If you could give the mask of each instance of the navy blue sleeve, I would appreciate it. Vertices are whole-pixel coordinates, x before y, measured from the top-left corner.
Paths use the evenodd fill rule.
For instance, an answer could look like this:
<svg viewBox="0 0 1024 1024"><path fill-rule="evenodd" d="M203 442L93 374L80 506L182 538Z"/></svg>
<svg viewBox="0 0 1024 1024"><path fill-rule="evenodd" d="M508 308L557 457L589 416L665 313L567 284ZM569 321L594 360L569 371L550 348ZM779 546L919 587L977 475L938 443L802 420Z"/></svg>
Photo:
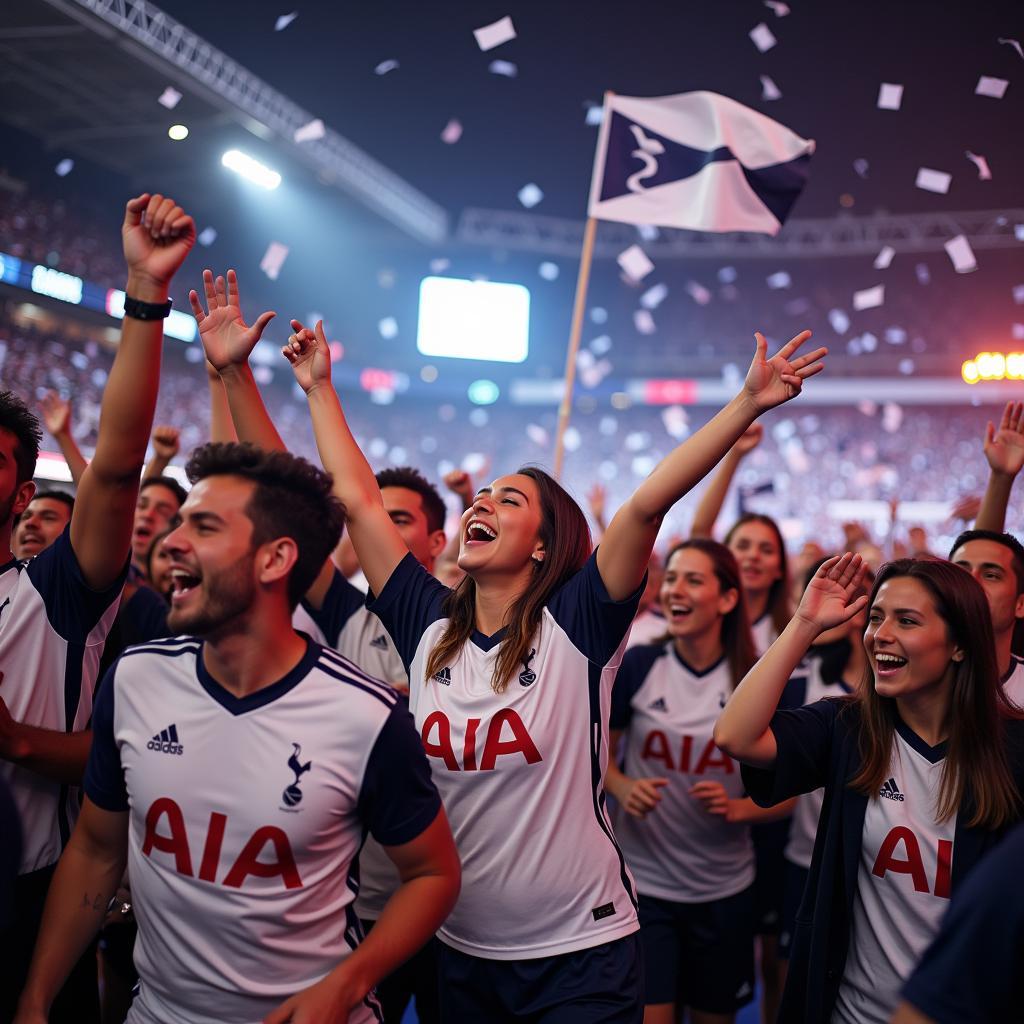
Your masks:
<svg viewBox="0 0 1024 1024"><path fill-rule="evenodd" d="M127 576L128 564L111 585L101 590L93 590L84 578L70 541L70 526L67 526L55 542L29 561L25 571L44 601L49 622L56 632L67 641L83 643L113 602L117 600L123 588Z"/></svg>
<svg viewBox="0 0 1024 1024"><path fill-rule="evenodd" d="M370 754L358 802L360 817L376 840L386 846L400 845L414 840L432 823L441 807L441 799L432 780L425 752L411 715L404 701L399 701L391 710Z"/></svg>
<svg viewBox="0 0 1024 1024"><path fill-rule="evenodd" d="M392 573L379 596L371 597L367 602L367 608L379 617L393 640L408 674L419 642L429 626L443 617L442 603L451 591L436 579L410 553L405 556Z"/></svg>
<svg viewBox="0 0 1024 1024"><path fill-rule="evenodd" d="M984 1024L988 1022L1019 1020L1024 1004L1024 979L1020 973L1024 958L1024 892L1020 884L1020 866L1024 861L1024 826L1019 826L970 873L953 899L938 933L903 989L903 997L920 1011L940 1024Z"/></svg>
<svg viewBox="0 0 1024 1024"><path fill-rule="evenodd" d="M770 807L791 797L811 792L825 785L829 775L830 756L835 730L835 720L843 701L827 698L802 707L777 711L769 723L777 744L777 757L773 769L761 769L741 764L741 775L747 793L759 806Z"/></svg>
<svg viewBox="0 0 1024 1024"><path fill-rule="evenodd" d="M168 606L158 594L147 586L140 585L130 599L122 606L121 615L125 619L127 644L133 644L173 635L167 624Z"/></svg>
<svg viewBox="0 0 1024 1024"><path fill-rule="evenodd" d="M314 608L305 598L301 602L302 606L321 631L328 646L336 648L343 628L353 614L361 608L366 601L366 595L347 580L339 569L335 568L331 581L320 608Z"/></svg>
<svg viewBox="0 0 1024 1024"><path fill-rule="evenodd" d="M629 726L632 716L632 699L643 684L652 667L665 651L664 644L651 644L634 646L625 652L613 686L611 701L610 728L614 730L624 730Z"/></svg>
<svg viewBox="0 0 1024 1024"><path fill-rule="evenodd" d="M114 736L114 706L115 674L120 660L109 669L99 687L93 708L92 723L93 737L85 775L84 786L85 793L93 803L107 811L125 811L129 810L128 797L120 755Z"/></svg>
<svg viewBox="0 0 1024 1024"><path fill-rule="evenodd" d="M620 601L614 601L609 595L597 567L597 548L580 571L571 577L549 600L547 607L555 620L565 631L573 645L593 663L602 666L609 662L624 638L635 616L647 579L646 575L635 593Z"/></svg>

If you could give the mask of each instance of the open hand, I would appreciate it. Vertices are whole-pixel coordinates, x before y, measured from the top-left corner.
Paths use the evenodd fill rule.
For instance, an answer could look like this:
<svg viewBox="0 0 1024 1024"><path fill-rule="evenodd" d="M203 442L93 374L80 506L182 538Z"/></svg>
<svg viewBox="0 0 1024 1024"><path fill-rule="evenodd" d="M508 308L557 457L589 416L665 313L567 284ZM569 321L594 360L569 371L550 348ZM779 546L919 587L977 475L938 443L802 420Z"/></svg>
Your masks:
<svg viewBox="0 0 1024 1024"><path fill-rule="evenodd" d="M219 276L215 279L211 271L207 269L202 272L208 311L204 311L198 295L194 289L189 292L189 300L199 328L201 340L208 361L219 373L233 365L245 364L266 327L276 314L271 311L263 312L251 326L246 324L242 315L237 278L235 270L228 270L226 278Z"/></svg>
<svg viewBox="0 0 1024 1024"><path fill-rule="evenodd" d="M306 328L297 320L292 320L291 325L295 333L290 336L286 345L282 347L282 353L288 360L293 370L297 383L307 395L317 387L331 381L330 350L323 329L323 320L318 321L313 331Z"/></svg>
<svg viewBox="0 0 1024 1024"><path fill-rule="evenodd" d="M821 347L805 355L793 358L797 350L812 334L807 330L802 332L783 345L777 354L769 359L767 355L767 341L760 332L755 332L756 352L744 382L744 391L760 413L784 403L800 393L804 380L820 372L824 367L822 360L827 353L827 348Z"/></svg>
<svg viewBox="0 0 1024 1024"><path fill-rule="evenodd" d="M669 780L665 778L653 777L655 778L641 778L631 780L624 797L620 802L627 813L638 818L643 818L651 811L655 809L662 798L661 789L667 785Z"/></svg>
<svg viewBox="0 0 1024 1024"><path fill-rule="evenodd" d="M130 273L165 288L183 262L196 240L195 223L174 200L161 195L145 193L128 201L122 228L123 249Z"/></svg>
<svg viewBox="0 0 1024 1024"><path fill-rule="evenodd" d="M586 496L589 508L594 519L599 522L603 521L605 512L607 493L605 486L599 482L595 482L588 491Z"/></svg>
<svg viewBox="0 0 1024 1024"><path fill-rule="evenodd" d="M45 429L55 438L59 435L70 432L71 405L69 401L62 399L56 391L47 391L39 402Z"/></svg>
<svg viewBox="0 0 1024 1024"><path fill-rule="evenodd" d="M854 596L862 589L867 567L860 555L848 552L840 556L835 556L825 561L808 584L794 617L813 625L819 633L848 621L864 608L869 600L867 595Z"/></svg>
<svg viewBox="0 0 1024 1024"><path fill-rule="evenodd" d="M998 431L990 420L987 425L984 446L984 453L992 472L1015 477L1024 467L1024 403L1011 401L1006 404Z"/></svg>

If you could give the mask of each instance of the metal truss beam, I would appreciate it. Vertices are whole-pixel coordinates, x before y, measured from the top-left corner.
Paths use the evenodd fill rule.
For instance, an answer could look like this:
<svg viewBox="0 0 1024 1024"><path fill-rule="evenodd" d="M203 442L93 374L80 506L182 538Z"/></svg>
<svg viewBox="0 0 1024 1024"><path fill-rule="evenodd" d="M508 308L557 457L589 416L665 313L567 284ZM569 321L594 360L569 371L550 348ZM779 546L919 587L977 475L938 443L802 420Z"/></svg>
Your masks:
<svg viewBox="0 0 1024 1024"><path fill-rule="evenodd" d="M1013 225L1024 223L1024 209L1014 210L868 216L789 220L777 237L744 233L721 234L659 229L657 237L642 244L651 259L681 259L806 258L810 257L876 255L885 244L904 254L941 251L945 242L962 233L976 250L1020 247ZM521 212L468 208L462 212L456 232L456 240L469 245L530 252L571 259L579 259L585 222ZM601 221L593 254L599 258L612 258L639 239L636 226Z"/></svg>
<svg viewBox="0 0 1024 1024"><path fill-rule="evenodd" d="M149 63L165 71L169 66L177 71L176 78L194 88L217 105L272 134L298 158L353 197L417 239L436 244L448 237L447 211L329 127L323 139L298 145L292 140L295 130L311 121L314 116L147 0L46 0L52 6L105 35L109 34L82 12L87 12L138 46L130 48Z"/></svg>

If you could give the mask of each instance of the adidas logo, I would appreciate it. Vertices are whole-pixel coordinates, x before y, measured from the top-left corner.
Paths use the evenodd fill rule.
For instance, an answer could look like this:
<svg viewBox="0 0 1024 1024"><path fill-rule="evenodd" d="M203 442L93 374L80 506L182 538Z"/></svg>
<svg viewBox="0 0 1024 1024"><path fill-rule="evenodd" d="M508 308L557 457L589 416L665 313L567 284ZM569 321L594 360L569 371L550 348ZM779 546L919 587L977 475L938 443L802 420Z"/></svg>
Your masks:
<svg viewBox="0 0 1024 1024"><path fill-rule="evenodd" d="M666 702L664 698L658 698L647 706L651 710L663 711L663 712L668 710Z"/></svg>
<svg viewBox="0 0 1024 1024"><path fill-rule="evenodd" d="M432 676L433 680L444 685L449 686L451 685L451 673L449 667L444 667Z"/></svg>
<svg viewBox="0 0 1024 1024"><path fill-rule="evenodd" d="M903 794L900 791L893 777L889 778L882 786L879 793L880 797L901 802L905 799Z"/></svg>
<svg viewBox="0 0 1024 1024"><path fill-rule="evenodd" d="M147 744L147 749L168 754L183 755L183 746L179 740L176 724L172 724L154 736Z"/></svg>
<svg viewBox="0 0 1024 1024"><path fill-rule="evenodd" d="M382 634L371 641L369 645L374 648L382 650L388 650L388 642L386 636Z"/></svg>

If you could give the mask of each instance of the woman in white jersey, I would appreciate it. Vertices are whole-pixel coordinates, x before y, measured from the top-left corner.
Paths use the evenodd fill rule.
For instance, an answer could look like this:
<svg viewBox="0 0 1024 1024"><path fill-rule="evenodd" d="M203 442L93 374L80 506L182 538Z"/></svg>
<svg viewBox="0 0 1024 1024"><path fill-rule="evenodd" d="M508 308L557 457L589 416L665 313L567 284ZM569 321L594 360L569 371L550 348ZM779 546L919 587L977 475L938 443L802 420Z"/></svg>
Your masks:
<svg viewBox="0 0 1024 1024"><path fill-rule="evenodd" d="M659 597L669 636L668 641L627 650L612 693L611 756L605 786L618 802L614 830L637 884L645 976L645 1024L674 1024L687 1008L692 1024L731 1024L737 1010L754 998L754 856L749 823L768 814L744 796L737 764L718 750L712 738L714 724L729 695L756 660L736 560L726 547L705 538L679 543L669 554ZM615 764L620 737L625 739L624 773Z"/></svg>
<svg viewBox="0 0 1024 1024"><path fill-rule="evenodd" d="M460 1024L525 1021L564 1024L639 1022L641 1002L636 893L605 813L602 783L607 761L607 726L611 686L644 582L645 568L664 514L707 472L758 414L798 394L804 379L820 371L825 350L795 356L809 331L796 336L769 361L766 340L757 334L757 351L743 389L710 423L662 461L617 513L593 556L584 513L555 481L539 469L523 469L482 488L462 518L459 565L468 575L454 591L443 586L412 559L383 506L378 486L348 427L330 379L330 354L320 323L314 333L293 320L295 331L284 351L309 402L319 452L347 509L351 540L375 596L371 608L382 619L409 669L410 704L453 826L465 876L459 903L440 931L441 1018Z"/></svg>
<svg viewBox="0 0 1024 1024"><path fill-rule="evenodd" d="M805 900L798 913L780 1021L807 1024L886 1024L897 1006L899 989L938 928L950 896L981 857L1020 816L1024 760L1024 721L1000 693L990 616L982 589L965 571L942 561L905 559L883 566L868 597L858 595L865 571L860 556L849 554L827 560L810 583L791 623L737 689L715 728L716 743L744 763L743 779L751 796L764 805L824 786L824 799ZM870 670L855 696L824 700L796 710L775 710L787 681L817 635L866 609L869 615L864 640Z"/></svg>

